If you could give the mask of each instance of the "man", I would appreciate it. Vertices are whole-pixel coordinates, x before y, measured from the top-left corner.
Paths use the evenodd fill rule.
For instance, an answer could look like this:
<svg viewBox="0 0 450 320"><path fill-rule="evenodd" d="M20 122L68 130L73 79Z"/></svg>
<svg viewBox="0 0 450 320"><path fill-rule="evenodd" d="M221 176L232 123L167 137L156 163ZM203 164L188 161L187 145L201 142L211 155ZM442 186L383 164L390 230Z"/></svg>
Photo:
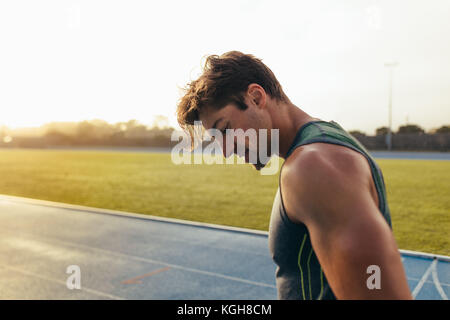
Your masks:
<svg viewBox="0 0 450 320"><path fill-rule="evenodd" d="M205 129L217 129L225 133L227 129L254 129L279 130L279 154L285 161L280 172L279 185L272 211L269 232L269 246L274 260L277 265L276 278L279 299L412 299L396 243L392 233L390 215L382 173L377 165L362 145L334 121L328 122L312 117L294 105L288 98L271 70L255 57L234 50L220 56L214 55L208 57L202 75L187 86L185 94L179 101L177 110L178 120L182 128L191 129L195 121L201 121ZM236 152L237 144L227 150L225 141L220 141L225 158ZM258 161L254 165L259 171L265 164ZM246 161L250 151L246 143Z"/></svg>

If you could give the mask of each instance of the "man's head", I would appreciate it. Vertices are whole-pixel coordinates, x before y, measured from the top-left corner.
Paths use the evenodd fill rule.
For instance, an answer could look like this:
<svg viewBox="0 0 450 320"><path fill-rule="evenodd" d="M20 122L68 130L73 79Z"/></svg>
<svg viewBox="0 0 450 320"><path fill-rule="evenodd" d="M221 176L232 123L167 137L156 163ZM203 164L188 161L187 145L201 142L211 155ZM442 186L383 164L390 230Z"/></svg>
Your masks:
<svg viewBox="0 0 450 320"><path fill-rule="evenodd" d="M268 129L267 145L270 145L270 130L272 126L271 116L268 107L281 102L289 101L284 93L281 86L271 70L254 56L236 51L231 51L220 56L212 55L207 57L201 76L187 85L184 96L179 101L177 111L178 121L181 127L192 132L194 121L202 121L203 127L207 130L214 128L222 131L225 135L225 129L255 129L258 134L260 129ZM226 150L224 141L219 141L225 157L236 153L237 147L235 142L234 149ZM250 146L246 140L245 147L246 153L259 146ZM256 164L255 168L260 169L264 164Z"/></svg>

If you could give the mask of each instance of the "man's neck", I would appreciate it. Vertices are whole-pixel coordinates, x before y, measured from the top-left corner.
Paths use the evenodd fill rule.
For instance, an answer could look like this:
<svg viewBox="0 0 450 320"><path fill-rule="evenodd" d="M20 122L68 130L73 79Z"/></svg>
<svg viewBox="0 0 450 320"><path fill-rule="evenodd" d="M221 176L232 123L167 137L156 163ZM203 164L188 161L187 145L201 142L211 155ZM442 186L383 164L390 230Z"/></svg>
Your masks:
<svg viewBox="0 0 450 320"><path fill-rule="evenodd" d="M279 128L279 156L285 159L288 151L293 142L296 135L301 126L309 122L314 121L321 120L310 116L308 114L290 102L285 103L281 103L275 106L271 109L275 112L271 113L272 118L273 128Z"/></svg>

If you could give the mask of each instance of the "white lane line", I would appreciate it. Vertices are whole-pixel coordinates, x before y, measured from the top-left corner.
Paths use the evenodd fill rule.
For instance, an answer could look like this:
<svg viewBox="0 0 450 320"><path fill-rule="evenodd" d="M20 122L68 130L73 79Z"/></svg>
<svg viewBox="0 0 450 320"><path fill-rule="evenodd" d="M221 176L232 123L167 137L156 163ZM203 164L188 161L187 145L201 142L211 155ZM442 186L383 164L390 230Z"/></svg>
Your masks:
<svg viewBox="0 0 450 320"><path fill-rule="evenodd" d="M89 213L106 214L125 217L166 222L174 223L178 224L202 227L210 229L224 231L222 230L233 231L246 234L268 236L268 231L257 230L239 227L228 226L194 221L163 217L146 214L129 212L93 207L57 202L23 197L0 194L0 199L4 202L13 202L21 204L36 205L58 208L81 211Z"/></svg>
<svg viewBox="0 0 450 320"><path fill-rule="evenodd" d="M97 251L101 252L105 254L113 255L128 259L144 262L153 263L164 265L172 268L211 276L244 283L259 286L265 287L276 288L276 286L260 282L253 281L240 278L232 276L229 276L213 272L206 271L182 266L168 263L163 261L155 260L127 254L122 253L99 248L86 246L79 244L74 244L59 240L57 240L58 242L65 243L70 246L79 247L90 250Z"/></svg>
<svg viewBox="0 0 450 320"><path fill-rule="evenodd" d="M440 282L438 278L437 271L437 265L436 263L432 269L432 275L433 281L437 290L441 296L443 300L448 300L448 298L445 293L440 284Z"/></svg>
<svg viewBox="0 0 450 320"><path fill-rule="evenodd" d="M420 281L420 279L416 278L407 277L407 280L416 281ZM440 281L440 284L441 286L450 287L450 283L441 283ZM431 280L426 280L425 283L433 284L434 282Z"/></svg>
<svg viewBox="0 0 450 320"><path fill-rule="evenodd" d="M27 271L14 267L8 266L0 263L0 267L20 273L33 277L52 282L64 285L66 288L66 283L67 282L56 279L51 278L37 274L33 272ZM99 296L100 296L115 300L124 300L126 299L120 297L89 288L82 286L80 290Z"/></svg>
<svg viewBox="0 0 450 320"><path fill-rule="evenodd" d="M406 250L400 249L400 253L407 258L414 257L412 258L420 257L430 259L438 258L436 259L446 262L450 262L450 256L439 255L437 254L432 254L423 252Z"/></svg>
<svg viewBox="0 0 450 320"><path fill-rule="evenodd" d="M434 259L428 268L423 275L419 282L415 288L412 293L414 299L417 295L420 291L428 277L432 270L435 266L437 263L437 259Z"/></svg>
<svg viewBox="0 0 450 320"><path fill-rule="evenodd" d="M202 274L225 279L263 287L276 288L276 286L269 284L240 278L207 271L182 266L168 263L167 262L151 259L141 257L122 253L100 248L78 244L57 239L53 239L49 240L47 238L43 240L49 243L56 242L64 245L87 250L101 252L105 254L110 255L117 256L125 259L129 259L137 261L158 264L171 267L171 268L176 269L187 271L195 273ZM43 237L39 236L31 235L31 237L39 238L41 241Z"/></svg>

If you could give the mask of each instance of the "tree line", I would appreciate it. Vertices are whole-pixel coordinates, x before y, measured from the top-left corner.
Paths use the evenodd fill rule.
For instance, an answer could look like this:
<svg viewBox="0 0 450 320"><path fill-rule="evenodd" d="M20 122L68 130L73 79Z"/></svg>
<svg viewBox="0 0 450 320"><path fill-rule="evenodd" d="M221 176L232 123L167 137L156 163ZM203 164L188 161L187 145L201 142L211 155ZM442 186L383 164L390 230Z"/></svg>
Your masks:
<svg viewBox="0 0 450 320"><path fill-rule="evenodd" d="M418 125L414 124L406 124L399 127L397 131L391 133L393 134L424 134L427 132ZM450 125L444 125L440 127L429 131L428 134L450 133ZM376 129L375 136L380 136L387 135L389 128L384 126ZM363 132L358 130L354 130L349 132L350 134L355 135L359 135L368 136Z"/></svg>
<svg viewBox="0 0 450 320"><path fill-rule="evenodd" d="M111 124L103 120L87 120L79 122L54 122L46 124L38 128L28 128L11 130L4 126L0 128L0 146L7 147L57 147L62 146L66 147L75 146L113 146L124 147L131 146L154 147L170 147L172 144L170 138L174 128L169 127L166 120L160 116L151 126L144 125L133 119L126 122L120 122Z"/></svg>
<svg viewBox="0 0 450 320"><path fill-rule="evenodd" d="M37 148L91 146L130 147L173 147L178 141L171 141L171 136L174 129L168 125L168 119L163 116L156 116L152 125L147 126L134 119L124 122L119 122L112 124L99 119L76 122L51 122L40 127L17 129L12 130L4 126L0 126L0 147L31 147ZM393 150L429 150L450 151L450 125L445 125L428 132L416 124L407 124L399 127L397 131L393 132ZM373 150L386 149L387 127L376 128L375 136L371 136L357 130L349 131L356 138L367 148Z"/></svg>
<svg viewBox="0 0 450 320"><path fill-rule="evenodd" d="M427 132L422 128L415 124L407 124L399 127L397 131L392 131L392 150L413 151L441 151L446 152L450 151L450 125L445 125ZM376 129L376 133L375 136L370 136L360 131L350 131L351 134L365 146L368 150L385 150L387 146L388 127L381 127Z"/></svg>

